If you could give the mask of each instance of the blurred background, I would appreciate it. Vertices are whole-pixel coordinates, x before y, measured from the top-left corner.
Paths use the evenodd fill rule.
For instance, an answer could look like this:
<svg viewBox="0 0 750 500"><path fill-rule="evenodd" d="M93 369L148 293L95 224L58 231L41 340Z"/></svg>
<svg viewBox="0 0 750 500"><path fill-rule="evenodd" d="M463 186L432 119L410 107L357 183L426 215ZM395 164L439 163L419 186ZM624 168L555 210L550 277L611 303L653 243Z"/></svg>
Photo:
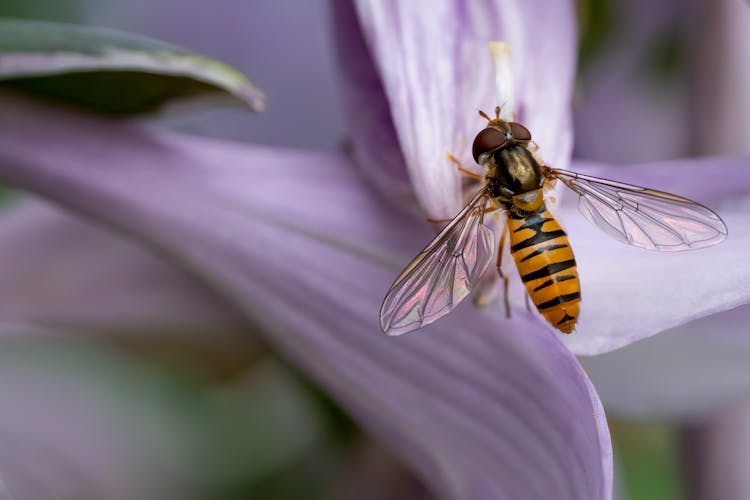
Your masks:
<svg viewBox="0 0 750 500"><path fill-rule="evenodd" d="M166 327L156 335L129 334L127 323L105 339L75 334L57 339L40 331L9 332L0 352L0 394L10 410L5 424L20 427L31 411L50 435L36 434L21 443L0 441L0 468L29 463L47 483L78 498L97 498L96 492L119 484L134 488L119 498L137 498L138 488L159 482L169 492L184 491L184 498L267 499L431 498L415 478L312 385L272 353L228 312L226 330L209 343ZM575 98L576 157L614 163L633 163L689 156L743 154L750 152L746 120L750 91L750 11L741 0L578 0L581 35L579 78ZM745 344L731 340L746 332L750 311L745 307L583 362L606 403L614 442L620 500L750 499L750 480L743 479L750 466L750 411ZM0 0L0 16L72 22L145 34L227 62L247 74L267 94L269 111L259 116L233 110L212 110L159 120L159 125L201 135L293 148L338 149L346 135L327 0L286 1L202 0ZM44 449L46 439L67 439L101 461L101 485L69 480L77 475ZM51 315L65 313L67 291L56 289L52 275L40 274ZM711 334L725 349L708 352L702 339ZM1 297L5 310L15 307L14 297ZM698 385L701 390L681 397L668 398ZM48 263L51 268L64 266L65 250L60 250L60 262ZM41 490L20 498L49 498Z"/></svg>

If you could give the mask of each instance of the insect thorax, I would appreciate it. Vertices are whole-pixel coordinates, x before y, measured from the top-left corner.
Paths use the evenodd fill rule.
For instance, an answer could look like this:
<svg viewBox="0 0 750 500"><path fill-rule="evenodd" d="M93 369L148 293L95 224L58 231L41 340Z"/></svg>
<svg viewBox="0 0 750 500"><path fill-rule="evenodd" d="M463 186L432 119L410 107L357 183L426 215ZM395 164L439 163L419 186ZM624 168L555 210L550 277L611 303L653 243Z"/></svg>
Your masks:
<svg viewBox="0 0 750 500"><path fill-rule="evenodd" d="M529 208L523 195L535 196L534 192L538 192L538 197L542 196L540 189L543 185L544 181L541 167L533 156L524 145L514 144L498 149L492 153L485 164L487 169L486 180L493 202L497 205L510 209L524 211ZM537 204L530 205L533 211L537 211Z"/></svg>

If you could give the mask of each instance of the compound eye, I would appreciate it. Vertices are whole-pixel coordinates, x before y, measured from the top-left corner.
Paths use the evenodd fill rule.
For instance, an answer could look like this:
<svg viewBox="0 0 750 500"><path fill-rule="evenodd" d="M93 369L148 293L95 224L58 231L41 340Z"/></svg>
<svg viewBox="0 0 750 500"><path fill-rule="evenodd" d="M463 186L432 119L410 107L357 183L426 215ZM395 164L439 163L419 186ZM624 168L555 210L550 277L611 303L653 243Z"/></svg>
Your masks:
<svg viewBox="0 0 750 500"><path fill-rule="evenodd" d="M504 145L506 141L505 134L494 128L490 128L488 127L478 133L473 143L472 150L474 159L478 164L480 156Z"/></svg>
<svg viewBox="0 0 750 500"><path fill-rule="evenodd" d="M520 124L515 122L510 122L510 129L514 139L518 141L531 141L531 133L527 128Z"/></svg>

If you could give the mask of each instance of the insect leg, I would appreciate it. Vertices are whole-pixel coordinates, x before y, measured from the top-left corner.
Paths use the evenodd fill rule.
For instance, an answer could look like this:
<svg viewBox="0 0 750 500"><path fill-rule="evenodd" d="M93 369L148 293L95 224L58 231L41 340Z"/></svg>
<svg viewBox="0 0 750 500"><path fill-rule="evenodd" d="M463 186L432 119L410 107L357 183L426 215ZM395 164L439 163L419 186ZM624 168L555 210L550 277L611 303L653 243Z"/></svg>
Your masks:
<svg viewBox="0 0 750 500"><path fill-rule="evenodd" d="M426 219L429 223L436 224L441 224L450 222L452 220L451 218L445 219L436 219L428 218Z"/></svg>
<svg viewBox="0 0 750 500"><path fill-rule="evenodd" d="M449 152L447 152L447 157L449 161L455 163L459 171L460 172L469 177L476 180L481 180L482 176L464 168L459 160L455 157Z"/></svg>
<svg viewBox="0 0 750 500"><path fill-rule="evenodd" d="M509 298L509 278L502 272L502 259L506 236L508 232L507 223L503 228L498 250L496 265L498 273L503 282L503 299L507 318L511 318L511 314Z"/></svg>
<svg viewBox="0 0 750 500"><path fill-rule="evenodd" d="M530 297L528 293L525 293L525 303L527 311L530 312L532 311L530 305Z"/></svg>

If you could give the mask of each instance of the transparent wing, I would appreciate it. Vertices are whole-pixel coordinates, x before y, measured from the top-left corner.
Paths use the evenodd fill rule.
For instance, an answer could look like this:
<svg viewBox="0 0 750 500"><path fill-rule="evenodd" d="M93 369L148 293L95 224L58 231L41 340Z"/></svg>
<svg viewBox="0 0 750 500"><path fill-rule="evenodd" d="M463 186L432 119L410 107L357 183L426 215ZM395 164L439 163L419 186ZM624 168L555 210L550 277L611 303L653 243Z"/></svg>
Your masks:
<svg viewBox="0 0 750 500"><path fill-rule="evenodd" d="M483 222L485 209L488 199L487 192L483 189L477 193L469 203L401 273L390 288L381 307L380 316L382 330L389 335L399 335L422 327L447 314L466 297L490 263L494 254L494 234Z"/></svg>
<svg viewBox="0 0 750 500"><path fill-rule="evenodd" d="M617 182L567 171L549 168L550 176L558 179L580 196L578 208L588 220L608 234L625 243L647 249L663 251L679 251L706 247L722 241L727 235L727 227L718 215L706 207L686 198L660 191Z"/></svg>

